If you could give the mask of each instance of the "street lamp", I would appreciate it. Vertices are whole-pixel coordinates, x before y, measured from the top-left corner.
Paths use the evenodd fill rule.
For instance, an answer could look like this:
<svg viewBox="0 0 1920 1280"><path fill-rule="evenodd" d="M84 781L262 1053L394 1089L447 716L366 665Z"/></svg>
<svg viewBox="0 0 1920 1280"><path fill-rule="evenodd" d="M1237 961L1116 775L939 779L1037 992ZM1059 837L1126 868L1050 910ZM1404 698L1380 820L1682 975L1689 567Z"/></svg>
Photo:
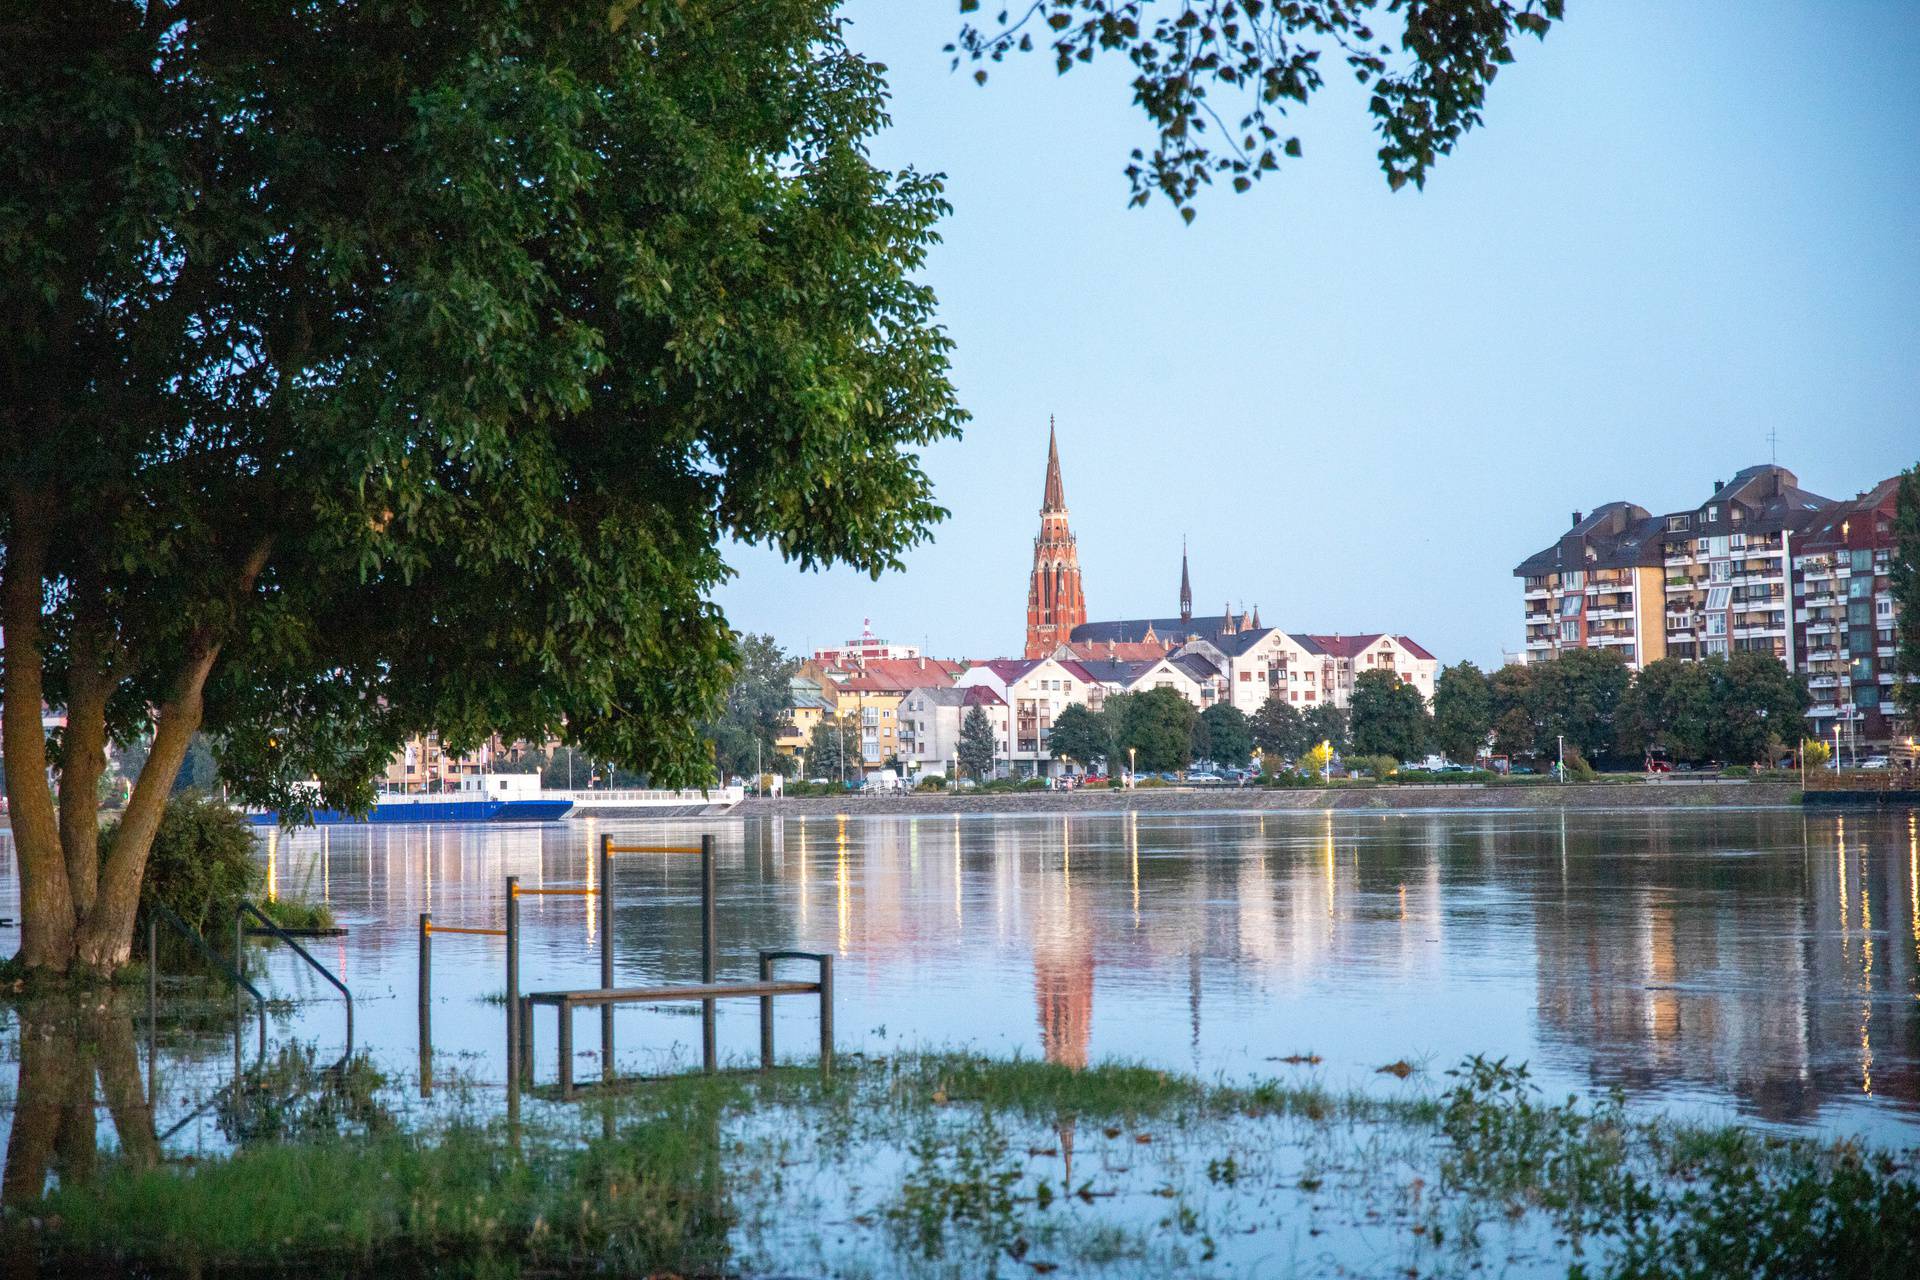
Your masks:
<svg viewBox="0 0 1920 1280"><path fill-rule="evenodd" d="M1135 784L1135 777L1136 773L1135 760L1137 747L1128 747L1129 766L1127 782L1128 789L1132 789Z"/></svg>
<svg viewBox="0 0 1920 1280"><path fill-rule="evenodd" d="M1565 779L1564 748L1564 734L1558 734L1557 738L1558 744L1558 758L1557 771L1559 781L1564 785Z"/></svg>

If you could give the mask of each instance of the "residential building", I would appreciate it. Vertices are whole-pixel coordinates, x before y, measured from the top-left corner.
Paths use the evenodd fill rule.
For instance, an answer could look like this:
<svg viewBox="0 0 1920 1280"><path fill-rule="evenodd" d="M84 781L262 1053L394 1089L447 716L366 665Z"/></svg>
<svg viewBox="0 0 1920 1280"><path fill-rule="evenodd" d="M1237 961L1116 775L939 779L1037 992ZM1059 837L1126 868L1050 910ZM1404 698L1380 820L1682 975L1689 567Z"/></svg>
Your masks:
<svg viewBox="0 0 1920 1280"><path fill-rule="evenodd" d="M822 674L804 674L806 667L791 677L788 704L785 709L786 729L775 738L776 753L785 756L803 756L808 751L814 729L823 718L834 713L835 703L833 691L837 686Z"/></svg>
<svg viewBox="0 0 1920 1280"><path fill-rule="evenodd" d="M1838 725L1844 741L1864 747L1885 745L1911 729L1895 724L1893 653L1896 610L1889 583L1897 478L1886 480L1850 500L1834 501L1801 488L1794 472L1773 463L1743 468L1694 507L1655 517L1632 503L1614 502L1581 519L1552 546L1521 562L1526 661L1537 661L1577 647L1612 648L1637 668L1664 656L1684 659L1752 652L1773 656L1808 681L1811 726L1825 737Z"/></svg>
<svg viewBox="0 0 1920 1280"><path fill-rule="evenodd" d="M1543 659L1572 648L1591 647L1613 649L1635 670L1666 655L1664 520L1633 504L1612 501L1586 516L1574 511L1570 528L1551 546L1525 560L1514 572L1524 579L1525 653L1529 659Z"/></svg>
<svg viewBox="0 0 1920 1280"><path fill-rule="evenodd" d="M1912 731L1896 722L1894 653L1896 609L1889 576L1894 549L1893 521L1899 480L1895 476L1853 499L1831 504L1793 546L1794 646L1809 688L1811 729L1824 740L1832 740L1836 727L1843 745L1885 744Z"/></svg>
<svg viewBox="0 0 1920 1280"><path fill-rule="evenodd" d="M899 706L899 719L902 761L912 773L933 773L948 777L958 776L959 744L966 717L973 707L980 707L993 728L996 745L995 774L1007 771L1006 744L1011 740L1009 708L1004 698L992 686L980 684L961 686L931 686L907 690Z"/></svg>
<svg viewBox="0 0 1920 1280"><path fill-rule="evenodd" d="M1050 776L1069 771L1065 762L1053 760L1049 746L1051 729L1060 712L1070 705L1091 706L1095 681L1077 661L1048 657L1031 660L996 660L974 665L956 679L959 686L992 688L1009 707L1006 759L1011 772L1019 776Z"/></svg>
<svg viewBox="0 0 1920 1280"><path fill-rule="evenodd" d="M1086 607L1074 535L1070 531L1054 426L1050 417L1048 453L1039 533L1035 539L1027 602L1024 656L1029 659L1046 658L1065 642L1073 628L1086 621Z"/></svg>
<svg viewBox="0 0 1920 1280"><path fill-rule="evenodd" d="M815 649L812 656L814 661L824 666L849 667L871 660L901 660L918 659L922 654L917 646L891 643L874 635L872 631L871 619L863 619L863 630L859 637L848 640L841 645Z"/></svg>

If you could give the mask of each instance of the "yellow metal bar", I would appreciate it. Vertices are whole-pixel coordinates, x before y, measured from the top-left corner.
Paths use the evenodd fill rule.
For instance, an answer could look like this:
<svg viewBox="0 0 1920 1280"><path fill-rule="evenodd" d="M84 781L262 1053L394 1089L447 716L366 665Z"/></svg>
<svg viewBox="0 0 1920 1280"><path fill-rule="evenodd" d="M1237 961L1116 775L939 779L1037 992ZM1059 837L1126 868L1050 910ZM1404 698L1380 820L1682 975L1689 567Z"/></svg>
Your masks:
<svg viewBox="0 0 1920 1280"><path fill-rule="evenodd" d="M435 925L430 922L425 926L425 931L430 934L435 933L460 934L494 936L505 936L507 930L491 928L462 927L439 925Z"/></svg>
<svg viewBox="0 0 1920 1280"><path fill-rule="evenodd" d="M587 896L597 895L600 890L593 888L538 888L516 887L515 892L516 896Z"/></svg>
<svg viewBox="0 0 1920 1280"><path fill-rule="evenodd" d="M608 852L613 854L632 853L681 854L696 854L701 852L700 846L642 845L625 846L609 845Z"/></svg>

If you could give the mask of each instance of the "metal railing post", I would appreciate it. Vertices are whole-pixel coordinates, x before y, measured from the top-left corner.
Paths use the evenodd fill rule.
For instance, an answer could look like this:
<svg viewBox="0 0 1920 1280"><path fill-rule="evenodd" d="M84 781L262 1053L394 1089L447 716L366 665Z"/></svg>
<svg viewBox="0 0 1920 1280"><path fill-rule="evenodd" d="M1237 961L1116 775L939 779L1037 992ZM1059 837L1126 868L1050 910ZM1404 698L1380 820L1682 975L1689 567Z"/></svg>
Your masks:
<svg viewBox="0 0 1920 1280"><path fill-rule="evenodd" d="M832 1072L834 1043L833 1012L833 956L824 952L819 959L819 990L820 1010L819 1016L820 1054L820 1066L823 1077L830 1077Z"/></svg>
<svg viewBox="0 0 1920 1280"><path fill-rule="evenodd" d="M505 881L505 922L506 935L505 958L505 981L507 1068L511 1090L517 1090L525 1064L520 1061L520 1023L518 933L518 876L509 875Z"/></svg>
<svg viewBox="0 0 1920 1280"><path fill-rule="evenodd" d="M759 999L760 1029L760 1054L762 1071L769 1071L773 1068L775 1055L773 1017L774 1003L771 997L764 996ZM759 979L763 984L771 980L773 968L772 956L763 951L759 957Z"/></svg>
<svg viewBox="0 0 1920 1280"><path fill-rule="evenodd" d="M612 989L614 980L612 866L612 835L602 833L599 851L599 904L601 939L601 985L603 989ZM603 1005L601 1015L602 1079L609 1082L615 1078L614 1006L609 1003Z"/></svg>
<svg viewBox="0 0 1920 1280"><path fill-rule="evenodd" d="M422 1098L431 1096L432 1087L431 1066L432 1057L431 1038L431 914L423 911L419 916L418 967L417 985L420 1089Z"/></svg>
<svg viewBox="0 0 1920 1280"><path fill-rule="evenodd" d="M573 1008L570 1002L561 1000L554 1005L558 1016L557 1038L558 1054L558 1082L560 1094L563 1099L571 1099L573 1092Z"/></svg>
<svg viewBox="0 0 1920 1280"><path fill-rule="evenodd" d="M148 1049L147 1094L150 1116L157 1116L157 1023L158 919L150 913L147 925L148 970L147 978L148 1012Z"/></svg>
<svg viewBox="0 0 1920 1280"><path fill-rule="evenodd" d="M702 983L711 985L715 980L715 890L714 839L710 834L701 836L700 846ZM717 1070L717 1048L715 1018L716 1003L713 999L702 1000L702 1039L703 1069L710 1074Z"/></svg>
<svg viewBox="0 0 1920 1280"><path fill-rule="evenodd" d="M242 1054L240 1040L242 1019L240 986L236 985L234 995L235 1038L234 1049L234 1086L237 1098L242 1068ZM244 946L244 930L241 916L236 912L234 923L234 945L233 970L242 984L246 981ZM257 1000L260 1010L262 1046L264 1050L264 1006Z"/></svg>

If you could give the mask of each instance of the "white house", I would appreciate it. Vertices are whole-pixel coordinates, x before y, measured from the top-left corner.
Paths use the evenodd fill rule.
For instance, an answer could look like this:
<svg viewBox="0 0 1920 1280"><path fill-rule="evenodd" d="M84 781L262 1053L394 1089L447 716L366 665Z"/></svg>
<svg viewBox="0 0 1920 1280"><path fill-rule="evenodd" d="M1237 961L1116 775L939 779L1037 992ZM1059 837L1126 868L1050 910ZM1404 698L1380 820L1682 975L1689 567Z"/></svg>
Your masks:
<svg viewBox="0 0 1920 1280"><path fill-rule="evenodd" d="M911 774L933 773L951 778L957 776L960 737L966 716L974 706L980 706L993 727L997 746L995 773L1005 772L1006 761L1005 745L1008 741L1009 706L999 692L986 684L925 687L910 689L903 696L898 709L901 760Z"/></svg>

